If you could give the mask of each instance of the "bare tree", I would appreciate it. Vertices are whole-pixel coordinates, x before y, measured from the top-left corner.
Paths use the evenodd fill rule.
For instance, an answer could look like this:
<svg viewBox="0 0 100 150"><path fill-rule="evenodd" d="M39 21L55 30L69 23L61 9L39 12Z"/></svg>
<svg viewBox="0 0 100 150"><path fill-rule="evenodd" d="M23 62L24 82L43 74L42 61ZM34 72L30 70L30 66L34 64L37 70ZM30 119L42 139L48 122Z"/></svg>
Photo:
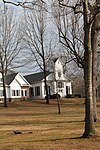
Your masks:
<svg viewBox="0 0 100 150"><path fill-rule="evenodd" d="M85 51L83 56L85 57L82 60L84 68L85 88L85 96L86 94L85 103L85 112L86 116L85 123L85 130L83 136L84 137L89 137L94 136L95 132L94 127L93 106L92 85L93 85L92 82L92 50L91 39L91 35L92 25L96 17L100 12L100 2L96 1L91 1L91 2L88 0L85 0L81 1L74 1L77 3L73 5L69 4L69 1L65 3L64 1L61 2L59 1L61 8L64 7L71 8L71 10L73 10L75 14L78 14L83 16L84 38L84 49ZM67 38L67 47L69 47L69 43L70 43L69 38ZM63 38L65 41L66 43L66 39L64 34ZM70 44L74 45L75 42L74 41ZM77 53L73 55L75 55L75 57L77 57L79 59L77 56ZM71 52L73 52L73 48L72 51L70 48ZM79 38L78 40L80 41Z"/></svg>
<svg viewBox="0 0 100 150"><path fill-rule="evenodd" d="M4 7L1 8L0 21L0 73L2 74L3 84L3 89L4 93L3 91L4 99L4 107L7 107L6 89L5 79L8 69L10 69L13 65L13 61L18 54L20 50L19 46L21 41L19 37L19 33L17 29L15 27L15 20L14 15L12 10L10 9L4 4Z"/></svg>
<svg viewBox="0 0 100 150"><path fill-rule="evenodd" d="M80 68L84 68L84 56L83 58L84 54L83 39L83 34L81 34L83 31L83 25L81 22L81 26L80 23L81 21L82 23L81 15L74 16L76 15L70 10L66 8L68 7L62 7L58 4L60 3L54 3L53 6L53 11L54 21L58 30L59 36L59 40L61 44L65 47L68 54L69 56L70 54L70 59L67 60L66 63L73 61L75 61Z"/></svg>
<svg viewBox="0 0 100 150"><path fill-rule="evenodd" d="M59 8L61 9L57 15L57 8L56 11L56 15L60 16L59 17L58 21L56 21L59 33L60 42L67 47L67 50L71 56L71 61L74 60L78 66L84 69L84 63L85 61L83 55L84 57L84 50L83 33L83 27L82 14L78 14L80 13L76 14L78 15L74 14L70 9L69 12L67 7L61 7L59 4ZM96 87L94 85L94 81L95 83L96 76L93 75L93 95L94 113L94 120L95 122L98 121L96 106ZM93 36L93 40L91 41L92 47L93 47L96 49L95 41L94 38L98 40L98 33L99 27L99 23L94 23L97 24L98 24L98 27L94 28L96 29L94 30L93 24L92 29L93 27L92 32L91 38L92 38L92 34ZM78 12L81 6L82 5L78 4L74 7L77 11ZM96 73L96 64L93 68L93 74ZM96 60L94 54L97 54L96 50L93 50L96 52L91 55L95 58L93 59ZM97 21L99 21L99 17L98 19L95 19L94 22ZM94 65L95 62L93 60L93 67ZM71 14L73 19L71 20ZM56 17L56 20L57 20L58 17ZM94 35L93 35L93 31L94 31ZM69 7L71 7L70 5ZM69 19L70 21L68 21ZM70 36L69 34L70 32ZM94 96L95 94L95 98ZM93 45L94 43L94 46Z"/></svg>
<svg viewBox="0 0 100 150"><path fill-rule="evenodd" d="M38 0L37 0L29 1L23 0L19 2L19 1L14 2L11 0L7 1L9 0L1 0L4 2L2 3L10 4L16 6L21 6L19 7L30 9L34 9L33 6L38 5L39 7L43 7L41 5L41 3L47 4L42 0L39 0L41 2L39 3L38 4Z"/></svg>
<svg viewBox="0 0 100 150"><path fill-rule="evenodd" d="M48 42L47 38L47 31L46 26L47 20L46 16L47 16L45 9L46 9L46 4L41 3L41 1L38 1L38 3L36 3L40 5L35 5L33 10L29 10L25 11L25 26L24 31L23 31L25 36L24 36L23 40L24 40L28 47L31 51L32 55L33 55L35 60L37 64L44 73L44 79L46 95L46 103L49 104L48 87L46 77L46 63L51 55L52 55L51 47L51 43ZM47 46L48 45L50 46Z"/></svg>

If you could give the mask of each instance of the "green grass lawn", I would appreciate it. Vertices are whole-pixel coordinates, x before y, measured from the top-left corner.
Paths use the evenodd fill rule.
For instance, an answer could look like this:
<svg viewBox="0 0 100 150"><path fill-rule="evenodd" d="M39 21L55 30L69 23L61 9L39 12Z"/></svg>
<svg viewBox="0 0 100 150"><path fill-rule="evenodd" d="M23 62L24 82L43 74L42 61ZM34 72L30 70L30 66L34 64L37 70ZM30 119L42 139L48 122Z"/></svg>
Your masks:
<svg viewBox="0 0 100 150"><path fill-rule="evenodd" d="M45 104L45 100L22 101L18 102L14 102L8 103L8 107L6 108L3 107L3 104L0 104L0 150L76 150L80 149L87 150L99 150L100 148L100 122L96 123L95 122L95 126L96 132L98 136L94 138L89 139L85 139L81 138L82 135L84 131L84 99L61 99L60 101L61 109L61 113L59 116L57 106L57 101L55 100L50 100L50 104ZM100 99L98 99L97 104L98 116L100 119ZM20 131L23 133L21 134L14 134L13 130L14 131Z"/></svg>

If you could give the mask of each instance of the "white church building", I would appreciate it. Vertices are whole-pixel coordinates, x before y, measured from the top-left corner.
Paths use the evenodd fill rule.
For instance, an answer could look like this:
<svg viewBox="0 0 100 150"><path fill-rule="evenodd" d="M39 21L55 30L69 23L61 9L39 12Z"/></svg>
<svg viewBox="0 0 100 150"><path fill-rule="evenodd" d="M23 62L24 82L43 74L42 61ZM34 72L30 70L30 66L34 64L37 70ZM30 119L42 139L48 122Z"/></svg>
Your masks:
<svg viewBox="0 0 100 150"><path fill-rule="evenodd" d="M58 59L52 59L49 63L47 69L48 71L46 73L46 77L48 88L48 94L51 95L58 93L61 97L65 97L69 94L72 94L71 80L67 77L64 75L63 70L63 66L61 61L60 58L56 58ZM42 72L38 72L40 73L32 74L24 76L27 81L28 81L31 86L30 91L30 97L32 97L34 99L44 99L46 95L45 88L44 77L44 73Z"/></svg>
<svg viewBox="0 0 100 150"><path fill-rule="evenodd" d="M5 79L6 83L6 91L7 99L10 101L21 99L29 99L27 98L36 99L44 99L46 95L45 88L44 77L44 73L42 72L38 72L40 73L31 74L24 76L20 73L14 73L7 75ZM48 94L51 95L58 93L61 97L65 97L69 94L72 94L72 89L71 85L72 81L67 77L64 75L63 70L63 66L61 61L60 58L56 58L58 59L52 59L49 63L47 68L46 77L48 88ZM3 98L3 90L2 77L0 73L0 100L4 99Z"/></svg>

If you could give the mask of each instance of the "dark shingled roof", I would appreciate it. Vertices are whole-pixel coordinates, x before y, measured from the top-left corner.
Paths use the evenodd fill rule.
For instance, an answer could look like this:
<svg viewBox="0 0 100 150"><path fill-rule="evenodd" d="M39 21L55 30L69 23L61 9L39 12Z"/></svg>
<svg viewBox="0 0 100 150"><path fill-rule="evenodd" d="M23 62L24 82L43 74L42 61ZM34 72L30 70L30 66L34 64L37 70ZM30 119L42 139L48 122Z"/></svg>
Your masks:
<svg viewBox="0 0 100 150"><path fill-rule="evenodd" d="M44 72L38 72L40 73L32 74L24 76L27 81L31 84L37 81L40 81L44 79ZM46 73L46 77L47 76L50 74L51 74L48 70Z"/></svg>
<svg viewBox="0 0 100 150"><path fill-rule="evenodd" d="M11 85L9 84L14 80L15 76L19 73L12 73L14 74L10 74L6 76L5 81L7 85Z"/></svg>

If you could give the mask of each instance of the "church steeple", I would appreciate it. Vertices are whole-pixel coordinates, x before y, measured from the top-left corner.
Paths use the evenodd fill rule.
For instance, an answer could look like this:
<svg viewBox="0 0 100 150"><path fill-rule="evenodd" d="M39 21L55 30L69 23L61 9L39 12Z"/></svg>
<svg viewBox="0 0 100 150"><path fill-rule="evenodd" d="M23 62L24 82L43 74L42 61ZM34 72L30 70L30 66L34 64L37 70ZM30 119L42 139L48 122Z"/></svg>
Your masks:
<svg viewBox="0 0 100 150"><path fill-rule="evenodd" d="M63 75L63 66L61 61L60 58L54 58L50 60L48 64L48 71L53 72L55 75L56 80L60 79Z"/></svg>

